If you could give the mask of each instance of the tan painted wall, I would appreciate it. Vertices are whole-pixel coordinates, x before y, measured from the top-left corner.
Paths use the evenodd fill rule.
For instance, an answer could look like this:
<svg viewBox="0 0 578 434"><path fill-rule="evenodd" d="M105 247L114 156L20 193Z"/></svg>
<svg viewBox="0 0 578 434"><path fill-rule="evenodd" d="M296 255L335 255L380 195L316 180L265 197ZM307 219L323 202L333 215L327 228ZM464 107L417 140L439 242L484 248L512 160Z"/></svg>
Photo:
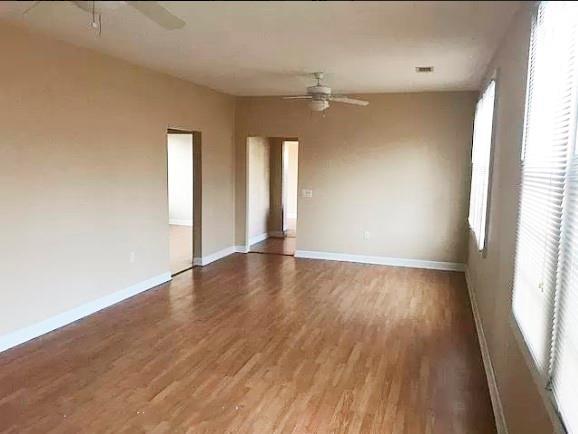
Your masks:
<svg viewBox="0 0 578 434"><path fill-rule="evenodd" d="M428 93L364 95L370 102L368 108L335 104L324 115L311 113L304 103L271 97L247 97L238 99L236 120L237 165L236 228L237 244L244 244L245 224L245 149L247 136L297 137L299 141L299 189L313 188L313 199L298 198L298 249L307 250L456 262L464 262L467 244L466 216L469 185L469 159L474 106L476 95L473 91ZM371 239L364 241L362 233L367 230L371 232Z"/></svg>
<svg viewBox="0 0 578 434"><path fill-rule="evenodd" d="M290 141L285 142L285 147L287 155L286 180L286 215L293 217L297 215L298 184L298 142Z"/></svg>
<svg viewBox="0 0 578 434"><path fill-rule="evenodd" d="M283 179L283 146L284 138L276 137L248 137L247 142L249 149L249 166L251 167L249 177L249 234L250 238L266 233L276 236L283 231L282 222L283 203L282 199ZM268 159L265 166L264 158ZM267 198L263 195L269 194Z"/></svg>
<svg viewBox="0 0 578 434"><path fill-rule="evenodd" d="M268 232L268 223L270 212L270 148L269 139L262 137L251 137L247 140L249 164L249 194L249 238L256 237Z"/></svg>
<svg viewBox="0 0 578 434"><path fill-rule="evenodd" d="M31 324L167 271L169 267L166 155L166 131L169 127L202 131L203 255L234 245L234 98L109 57L2 23L0 27L0 50L3 60L0 69L0 215L0 335ZM136 263L128 263L131 250L136 252Z"/></svg>
<svg viewBox="0 0 578 434"><path fill-rule="evenodd" d="M513 282L513 268L517 220L517 211L521 170L520 162L524 117L528 50L530 34L530 15L526 6L514 19L488 71L488 77L497 69L497 85L496 89L497 107L493 172L487 254L485 258L478 253L472 235L469 242L468 268L484 329L510 434L545 434L553 432L553 427L514 334L510 321L511 315L511 293Z"/></svg>
<svg viewBox="0 0 578 434"><path fill-rule="evenodd" d="M272 233L276 232L278 233L283 230L282 225L282 187L283 189L282 178L283 174L282 169L282 158L283 138L274 137L269 139L271 147L270 160L270 213L268 225L268 230Z"/></svg>

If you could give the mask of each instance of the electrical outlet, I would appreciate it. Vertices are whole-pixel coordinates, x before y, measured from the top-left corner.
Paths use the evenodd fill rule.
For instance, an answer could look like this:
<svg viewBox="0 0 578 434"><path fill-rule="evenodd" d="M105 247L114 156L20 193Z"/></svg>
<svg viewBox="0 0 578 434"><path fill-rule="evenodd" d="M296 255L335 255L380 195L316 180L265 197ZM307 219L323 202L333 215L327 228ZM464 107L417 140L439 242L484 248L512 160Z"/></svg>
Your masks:
<svg viewBox="0 0 578 434"><path fill-rule="evenodd" d="M129 262L131 263L135 263L136 259L136 256L134 251L131 251L129 255Z"/></svg>
<svg viewBox="0 0 578 434"><path fill-rule="evenodd" d="M302 196L305 198L312 198L313 194L313 190L309 189L303 189L302 192Z"/></svg>
<svg viewBox="0 0 578 434"><path fill-rule="evenodd" d="M369 240L371 237L371 233L368 231L364 231L363 234L363 239L365 240Z"/></svg>

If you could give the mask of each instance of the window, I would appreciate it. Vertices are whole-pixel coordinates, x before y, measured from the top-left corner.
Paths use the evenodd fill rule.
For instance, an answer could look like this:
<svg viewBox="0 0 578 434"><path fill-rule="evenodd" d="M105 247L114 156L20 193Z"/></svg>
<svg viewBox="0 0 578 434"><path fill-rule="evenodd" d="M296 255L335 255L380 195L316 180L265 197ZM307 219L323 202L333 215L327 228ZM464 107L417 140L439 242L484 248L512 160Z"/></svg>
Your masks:
<svg viewBox="0 0 578 434"><path fill-rule="evenodd" d="M477 104L475 114L472 151L472 172L470 198L469 225L474 234L476 241L479 250L484 250L486 237L486 225L488 205L490 169L495 92L495 82L493 79L485 89Z"/></svg>
<svg viewBox="0 0 578 434"><path fill-rule="evenodd" d="M578 160L576 142L576 132L578 76L578 2L540 2L533 22L528 74L527 104L522 159L522 178L513 298L513 313L528 349L568 432L578 433L578 181Z"/></svg>

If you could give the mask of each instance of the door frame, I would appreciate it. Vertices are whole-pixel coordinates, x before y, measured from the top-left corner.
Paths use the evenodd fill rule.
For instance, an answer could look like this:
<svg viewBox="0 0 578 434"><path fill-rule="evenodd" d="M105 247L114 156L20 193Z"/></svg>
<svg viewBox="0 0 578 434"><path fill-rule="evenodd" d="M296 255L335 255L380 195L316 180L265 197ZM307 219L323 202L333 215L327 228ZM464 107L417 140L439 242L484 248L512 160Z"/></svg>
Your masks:
<svg viewBox="0 0 578 434"><path fill-rule="evenodd" d="M186 134L192 136L192 173L193 185L192 210L193 220L192 243L193 247L192 256L192 263L191 267L174 274L175 275L188 270L196 266L201 265L202 251L202 151L202 132L191 129L168 127L165 133L165 164L166 186L166 198L167 220L168 220L169 201L168 180L168 134ZM169 234L167 230L167 237L169 249L170 249L170 243Z"/></svg>
<svg viewBox="0 0 578 434"><path fill-rule="evenodd" d="M282 171L282 185L281 189L282 203L281 215L283 236L286 237L287 235L287 189L287 163L288 159L287 150L287 144L285 144L289 141L284 139L282 142L282 165L281 163Z"/></svg>
<svg viewBox="0 0 578 434"><path fill-rule="evenodd" d="M282 141L282 208L282 228L284 237L287 237L287 223L288 219L287 214L287 204L288 198L287 194L288 190L288 157L287 142L291 142L296 143L298 155L296 171L297 169L296 204L297 208L299 200L299 188L298 184L299 174L299 138L284 138ZM296 216L299 216L298 210L296 210Z"/></svg>
<svg viewBox="0 0 578 434"><path fill-rule="evenodd" d="M250 150L249 139L255 137L264 137L270 140L276 139L281 141L282 147L281 157L284 162L284 158L285 142L295 142L300 143L298 136L289 135L287 136L270 136L255 134L244 136L245 158L245 199L244 203L245 207L244 244L243 249L246 254L250 251L250 231L249 227L250 217L250 193L249 189L250 169L251 171L250 164L249 152ZM283 234L285 235L285 201L285 184L284 186L285 180L284 178L285 170L282 169L282 207L281 212Z"/></svg>

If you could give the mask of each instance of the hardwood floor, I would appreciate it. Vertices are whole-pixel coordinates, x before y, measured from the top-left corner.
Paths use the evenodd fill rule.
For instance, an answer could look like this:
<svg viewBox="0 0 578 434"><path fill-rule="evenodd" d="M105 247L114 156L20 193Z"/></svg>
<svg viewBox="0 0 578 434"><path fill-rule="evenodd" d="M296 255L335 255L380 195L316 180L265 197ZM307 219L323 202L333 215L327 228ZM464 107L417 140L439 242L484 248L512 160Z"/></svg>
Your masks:
<svg viewBox="0 0 578 434"><path fill-rule="evenodd" d="M291 256L295 254L296 238L292 237L280 238L276 238L272 237L250 246L250 252L261 253L276 254L283 255L287 255Z"/></svg>
<svg viewBox="0 0 578 434"><path fill-rule="evenodd" d="M148 432L153 433L440 433L489 434L496 430L463 274L459 273L302 259L278 255L236 254L213 264L178 275L173 281L36 340L0 354L0 431L14 433L104 433Z"/></svg>
<svg viewBox="0 0 578 434"><path fill-rule="evenodd" d="M174 225L169 225L170 267L171 274L175 274L192 267L193 263L193 230L192 226Z"/></svg>

